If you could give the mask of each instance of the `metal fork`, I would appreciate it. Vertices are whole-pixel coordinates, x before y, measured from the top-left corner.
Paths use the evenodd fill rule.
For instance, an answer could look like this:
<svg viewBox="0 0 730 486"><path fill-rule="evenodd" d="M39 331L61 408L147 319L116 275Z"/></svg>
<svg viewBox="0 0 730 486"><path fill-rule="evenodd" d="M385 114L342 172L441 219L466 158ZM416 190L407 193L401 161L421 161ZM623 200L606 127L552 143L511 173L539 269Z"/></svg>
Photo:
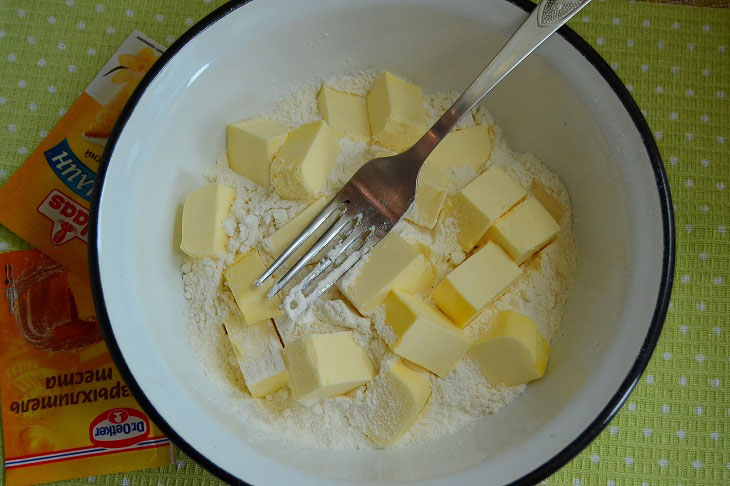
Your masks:
<svg viewBox="0 0 730 486"><path fill-rule="evenodd" d="M361 245L350 253L355 258L346 258L332 273L335 278L324 278L306 299L305 307L309 305L332 285L381 239L386 235L411 207L415 198L418 173L426 158L461 118L471 111L483 97L538 46L591 0L543 0L534 10L487 67L430 129L409 149L397 155L373 159L364 164L327 205L254 283L257 288L286 262L292 254L334 215L335 220L313 245L268 292L269 299L279 293L307 264L336 238L341 238L297 286L300 293L308 287L356 243Z"/></svg>

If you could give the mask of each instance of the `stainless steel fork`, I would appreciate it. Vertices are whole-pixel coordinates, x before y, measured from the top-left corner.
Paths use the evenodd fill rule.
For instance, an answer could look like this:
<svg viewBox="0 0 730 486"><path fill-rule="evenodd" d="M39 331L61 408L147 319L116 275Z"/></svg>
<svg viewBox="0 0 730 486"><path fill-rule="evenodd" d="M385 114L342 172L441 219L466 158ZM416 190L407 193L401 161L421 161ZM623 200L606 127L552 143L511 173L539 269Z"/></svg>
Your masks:
<svg viewBox="0 0 730 486"><path fill-rule="evenodd" d="M429 130L410 148L404 152L393 156L373 159L364 164L303 231L254 283L258 287L286 262L303 243L334 216L335 220L313 245L268 292L269 297L276 295L316 256L335 239L340 239L298 285L296 290L302 293L355 244L360 245L327 276L323 278L303 303L305 308L329 288L381 239L385 236L410 208L415 198L418 173L426 158L461 118L471 111L484 96L539 45L587 4L591 0L543 0L534 10L488 66Z"/></svg>

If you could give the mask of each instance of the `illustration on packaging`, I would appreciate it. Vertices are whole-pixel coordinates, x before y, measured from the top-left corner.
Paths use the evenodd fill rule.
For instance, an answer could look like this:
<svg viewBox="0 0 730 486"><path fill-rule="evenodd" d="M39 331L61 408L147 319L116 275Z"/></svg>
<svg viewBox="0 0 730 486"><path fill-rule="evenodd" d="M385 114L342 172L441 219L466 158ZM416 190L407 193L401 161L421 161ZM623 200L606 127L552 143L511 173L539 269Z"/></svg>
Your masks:
<svg viewBox="0 0 730 486"><path fill-rule="evenodd" d="M112 75L111 82L123 86L110 101L103 105L96 115L93 121L88 127L84 133L85 138L90 142L103 146L110 135L115 122L132 93L146 73L158 57L151 48L147 47L141 50L135 55L126 53L118 56L119 65L103 74L102 79Z"/></svg>
<svg viewBox="0 0 730 486"><path fill-rule="evenodd" d="M36 348L51 351L67 350L86 347L103 339L96 319L94 306L89 286L68 272L48 257L43 254L35 263L20 273L9 288L13 288L15 299L13 313L20 333L27 343Z"/></svg>

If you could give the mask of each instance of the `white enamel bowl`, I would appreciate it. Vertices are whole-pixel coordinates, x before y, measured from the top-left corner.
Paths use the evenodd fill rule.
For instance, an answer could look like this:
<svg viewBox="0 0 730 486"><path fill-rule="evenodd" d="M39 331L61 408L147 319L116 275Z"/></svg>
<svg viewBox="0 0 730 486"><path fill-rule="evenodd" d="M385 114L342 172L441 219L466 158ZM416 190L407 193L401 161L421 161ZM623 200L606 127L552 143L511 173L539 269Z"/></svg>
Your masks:
<svg viewBox="0 0 730 486"><path fill-rule="evenodd" d="M514 150L533 152L567 184L573 203L575 233L581 253L581 267L567 309L563 333L554 345L547 374L506 408L453 436L418 447L376 451L311 450L294 447L275 437L253 442L244 422L229 409L230 398L208 381L192 357L186 334L176 220L183 197L202 183L202 173L224 146L224 124L264 111L296 81L368 66L389 69L420 83L426 89L464 89L533 8L527 0L355 0L258 0L226 4L194 27L169 49L136 91L108 143L95 200L90 251L93 284L105 337L127 382L152 418L189 454L224 480L258 485L279 484L320 485L346 481L361 483L420 481L425 484L478 484L533 483L559 468L588 444L614 415L639 378L656 343L667 308L673 270L674 242L671 202L659 154L647 126L629 94L602 59L572 31L564 29L550 39L484 100Z"/></svg>

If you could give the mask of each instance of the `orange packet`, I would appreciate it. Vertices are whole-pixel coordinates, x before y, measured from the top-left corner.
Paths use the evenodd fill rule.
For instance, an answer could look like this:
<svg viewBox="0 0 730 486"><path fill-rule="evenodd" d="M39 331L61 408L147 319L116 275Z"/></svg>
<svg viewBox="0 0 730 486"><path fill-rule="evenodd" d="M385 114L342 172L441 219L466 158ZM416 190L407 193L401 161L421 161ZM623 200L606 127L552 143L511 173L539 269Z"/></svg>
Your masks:
<svg viewBox="0 0 730 486"><path fill-rule="evenodd" d="M6 481L8 486L32 484L160 466L174 462L174 447L142 410L123 381L105 345L97 324L89 286L38 250L0 254L0 316L0 401L4 436Z"/></svg>
<svg viewBox="0 0 730 486"><path fill-rule="evenodd" d="M24 163L0 189L0 222L73 272L88 280L87 244L90 202L102 153L115 122L128 99L147 71L163 51L161 46L136 30L124 42L59 122Z"/></svg>

